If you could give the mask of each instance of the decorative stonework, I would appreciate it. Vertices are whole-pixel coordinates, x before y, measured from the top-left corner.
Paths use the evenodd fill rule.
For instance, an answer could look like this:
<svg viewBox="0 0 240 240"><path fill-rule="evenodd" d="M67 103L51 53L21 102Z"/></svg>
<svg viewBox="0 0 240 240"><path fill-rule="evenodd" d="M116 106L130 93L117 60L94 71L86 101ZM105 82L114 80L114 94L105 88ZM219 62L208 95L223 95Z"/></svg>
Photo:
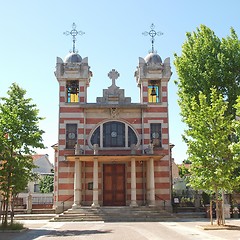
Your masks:
<svg viewBox="0 0 240 240"><path fill-rule="evenodd" d="M112 80L112 85L107 89L103 89L103 97L97 97L97 103L120 104L127 104L131 103L131 98L129 97L125 97L124 90L125 89L120 89L120 88L116 86L116 82L114 81L121 75L114 69L108 73L108 77Z"/></svg>
<svg viewBox="0 0 240 240"><path fill-rule="evenodd" d="M113 70L108 73L108 77L112 80L112 86L116 86L115 80L121 75L114 69L111 69Z"/></svg>
<svg viewBox="0 0 240 240"><path fill-rule="evenodd" d="M119 118L119 109L117 108L111 108L110 110L110 114L112 119L115 119Z"/></svg>

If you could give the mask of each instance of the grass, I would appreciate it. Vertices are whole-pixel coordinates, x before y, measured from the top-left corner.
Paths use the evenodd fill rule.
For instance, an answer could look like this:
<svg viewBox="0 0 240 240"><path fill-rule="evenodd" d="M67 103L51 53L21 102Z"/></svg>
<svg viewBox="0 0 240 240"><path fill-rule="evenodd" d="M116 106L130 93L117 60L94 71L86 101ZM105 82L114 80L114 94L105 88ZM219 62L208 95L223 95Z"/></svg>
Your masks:
<svg viewBox="0 0 240 240"><path fill-rule="evenodd" d="M6 226L2 226L4 225L0 224L0 230L20 230L24 229L24 228L23 224L18 222L14 222L13 224L9 224Z"/></svg>

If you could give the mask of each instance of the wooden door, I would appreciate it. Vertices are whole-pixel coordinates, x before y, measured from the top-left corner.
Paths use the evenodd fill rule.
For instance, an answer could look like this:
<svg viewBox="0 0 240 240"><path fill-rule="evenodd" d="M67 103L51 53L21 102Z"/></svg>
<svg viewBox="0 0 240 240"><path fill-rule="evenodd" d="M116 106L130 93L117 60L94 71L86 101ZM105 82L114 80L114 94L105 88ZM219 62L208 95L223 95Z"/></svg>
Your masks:
<svg viewBox="0 0 240 240"><path fill-rule="evenodd" d="M103 205L106 206L124 206L125 204L125 165L123 164L104 164L103 167Z"/></svg>

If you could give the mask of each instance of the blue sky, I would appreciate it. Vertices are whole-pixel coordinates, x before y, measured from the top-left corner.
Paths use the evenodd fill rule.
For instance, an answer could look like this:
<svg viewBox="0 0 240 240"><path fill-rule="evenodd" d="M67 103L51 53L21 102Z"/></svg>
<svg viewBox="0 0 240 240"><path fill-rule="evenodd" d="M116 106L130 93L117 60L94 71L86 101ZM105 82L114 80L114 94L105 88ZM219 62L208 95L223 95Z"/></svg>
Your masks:
<svg viewBox="0 0 240 240"><path fill-rule="evenodd" d="M156 31L162 31L164 35L157 37L155 43L155 49L163 60L170 56L173 74L169 83L170 142L174 144L173 155L177 163L181 163L186 157L186 147L181 138L184 127L182 123L177 102L177 87L173 84L177 77L173 63L174 53L181 54L181 47L185 39L186 32L193 32L201 23L212 29L218 37L226 37L230 32L230 27L234 28L240 36L240 0L229 0L225 2L217 0L204 0L200 1L188 0L131 0L127 1L119 0L86 1L78 0L58 1L37 0L5 1L1 0L0 29L1 33L0 44L0 96L4 96L12 83L16 82L23 88L27 90L27 97L31 97L40 111L39 115L46 118L39 126L46 132L43 137L47 149L39 150L38 153L46 153L50 155L50 160L53 161L53 151L50 146L57 142L58 110L58 83L54 75L57 56L64 58L72 47L71 37L62 34L67 30L71 30L72 23L75 22L78 30L83 30L86 34L77 38L76 48L82 57L88 57L93 75L88 92L88 102L95 102L97 97L102 95L102 89L110 86L111 82L107 75L111 69L115 69L121 74L117 81L118 86L125 89L125 95L132 98L132 102L139 102L139 91L134 76L134 72L138 63L138 57L145 57L151 48L150 38L142 35L142 32L150 30L150 25L154 22Z"/></svg>

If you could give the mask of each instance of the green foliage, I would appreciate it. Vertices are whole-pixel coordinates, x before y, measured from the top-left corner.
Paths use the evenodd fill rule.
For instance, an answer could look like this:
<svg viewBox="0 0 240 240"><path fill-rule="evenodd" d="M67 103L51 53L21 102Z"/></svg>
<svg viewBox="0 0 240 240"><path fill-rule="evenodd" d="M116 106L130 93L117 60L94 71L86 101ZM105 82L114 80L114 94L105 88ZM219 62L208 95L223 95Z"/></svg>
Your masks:
<svg viewBox="0 0 240 240"><path fill-rule="evenodd" d="M178 86L179 103L183 120L188 125L183 138L187 142L189 159L192 162L190 182L195 189L200 189L213 192L218 200L220 190L232 191L239 183L239 175L236 174L239 164L239 148L236 135L233 131L239 123L232 124L232 120L235 119L236 113L234 106L239 95L240 97L240 42L236 33L232 27L230 31L230 35L225 38L219 39L212 30L202 24L195 32L186 34L187 38L182 47L182 52L181 56L175 55L175 64L179 79L175 82Z"/></svg>
<svg viewBox="0 0 240 240"><path fill-rule="evenodd" d="M52 175L47 175L45 176L41 179L39 184L40 190L43 193L51 193L53 192L54 184L54 176Z"/></svg>
<svg viewBox="0 0 240 240"><path fill-rule="evenodd" d="M1 225L0 224L0 229L3 230L20 230L24 229L24 227L23 223L18 222L14 222L10 224L7 224L7 226Z"/></svg>
<svg viewBox="0 0 240 240"><path fill-rule="evenodd" d="M184 138L187 144L188 148L189 159L192 163L190 170L191 175L190 180L190 185L196 189L207 190L217 193L219 188L227 191L231 191L235 184L235 179L232 178L233 173L238 166L238 162L233 159L229 146L231 143L229 137L232 133L233 128L232 127L230 116L224 116L227 109L227 104L223 99L221 95L218 95L216 89L211 88L210 105L207 101L207 97L202 93L199 94L198 100L193 97L188 110L188 117L185 122L186 122L189 128L185 132Z"/></svg>
<svg viewBox="0 0 240 240"><path fill-rule="evenodd" d="M182 178L184 178L190 175L188 174L190 173L188 169L188 167L187 169L183 163L182 165L178 167L179 169L179 176Z"/></svg>
<svg viewBox="0 0 240 240"><path fill-rule="evenodd" d="M187 114L184 110L189 108L192 97L195 97L198 101L198 96L200 91L206 96L208 104L210 101L210 88L215 87L219 93L221 93L224 98L229 103L226 114L234 116L236 111L233 107L237 98L240 94L240 40L232 27L230 31L230 35L225 38L219 39L212 30L202 24L195 32L186 34L187 39L182 46L182 52L181 56L175 55L175 60L174 62L179 79L177 82L178 88L179 102L182 112L183 119L187 118Z"/></svg>
<svg viewBox="0 0 240 240"><path fill-rule="evenodd" d="M182 162L185 164L191 164L191 161L188 159L186 159Z"/></svg>
<svg viewBox="0 0 240 240"><path fill-rule="evenodd" d="M34 148L44 148L42 141L42 137L43 131L38 128L39 121L43 119L38 116L38 110L35 104L31 104L32 99L28 98L25 98L26 91L22 89L16 84L14 82L7 93L8 97L1 98L0 107L0 183L1 181L0 192L2 193L5 207L4 211L7 211L9 207L9 202L20 192L24 190L27 185L28 181L33 179L34 177L32 170L35 166L30 155L34 152ZM7 226L7 213L3 219L4 226Z"/></svg>
<svg viewBox="0 0 240 240"><path fill-rule="evenodd" d="M233 155L233 159L237 162L239 162L239 167L235 169L235 171L233 177L234 178L236 179L236 186L235 188L238 193L240 190L240 140L239 142L240 136L240 118L239 120L240 112L240 95L237 100L237 102L235 106L237 115L236 120L234 120L234 125L235 133L232 138L233 140L230 146L229 147Z"/></svg>

